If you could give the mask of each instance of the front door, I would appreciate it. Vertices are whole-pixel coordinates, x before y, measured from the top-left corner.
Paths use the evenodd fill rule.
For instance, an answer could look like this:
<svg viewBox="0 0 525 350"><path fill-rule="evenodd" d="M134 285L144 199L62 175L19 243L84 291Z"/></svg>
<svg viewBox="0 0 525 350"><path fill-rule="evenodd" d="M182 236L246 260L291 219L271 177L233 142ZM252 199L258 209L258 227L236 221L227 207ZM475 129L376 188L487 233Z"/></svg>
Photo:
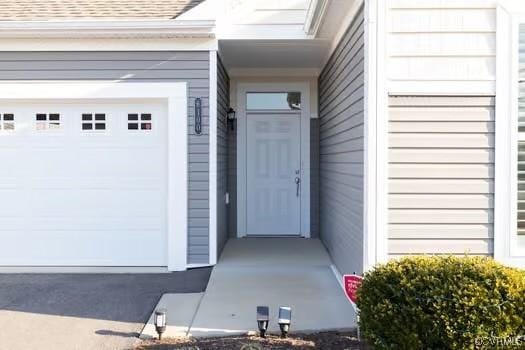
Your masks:
<svg viewBox="0 0 525 350"><path fill-rule="evenodd" d="M247 235L299 235L301 218L301 164L300 143L301 131L300 124L301 120L299 112L260 112L247 114L247 181L246 185L247 195Z"/></svg>

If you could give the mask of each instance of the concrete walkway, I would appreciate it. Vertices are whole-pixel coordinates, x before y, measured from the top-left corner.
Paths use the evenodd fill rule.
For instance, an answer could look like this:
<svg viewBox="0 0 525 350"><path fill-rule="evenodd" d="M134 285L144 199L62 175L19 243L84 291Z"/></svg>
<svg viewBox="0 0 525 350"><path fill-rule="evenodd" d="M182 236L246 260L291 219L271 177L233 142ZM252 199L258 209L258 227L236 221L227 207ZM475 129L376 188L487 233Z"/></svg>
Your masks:
<svg viewBox="0 0 525 350"><path fill-rule="evenodd" d="M149 316L163 293L184 293L201 292L205 289L210 273L210 268L164 274L0 274L0 350L97 350L130 349L137 342L137 338Z"/></svg>
<svg viewBox="0 0 525 350"><path fill-rule="evenodd" d="M203 295L196 295L190 300L182 301L177 295L163 296L162 306L168 308L168 336L190 335L195 336L218 336L247 333L257 330L255 312L257 304L270 306L270 332L278 332L277 315L279 306L292 306L292 332L343 329L355 328L355 314L331 270L331 261L324 247L319 240L292 238L247 238L245 239L233 239L228 242L218 264L213 270L206 291ZM181 303L195 305L194 317L188 308L180 309ZM149 334L154 335L153 328L150 324ZM142 337L148 337L147 326Z"/></svg>

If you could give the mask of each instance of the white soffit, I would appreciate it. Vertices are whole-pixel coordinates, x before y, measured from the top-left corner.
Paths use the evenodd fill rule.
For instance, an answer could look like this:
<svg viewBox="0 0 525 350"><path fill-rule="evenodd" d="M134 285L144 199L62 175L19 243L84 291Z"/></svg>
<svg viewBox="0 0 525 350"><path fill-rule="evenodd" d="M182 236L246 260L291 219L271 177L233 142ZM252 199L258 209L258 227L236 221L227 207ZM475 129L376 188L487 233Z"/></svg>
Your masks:
<svg viewBox="0 0 525 350"><path fill-rule="evenodd" d="M328 2L327 7L324 12L324 18L318 27L316 38L321 39L339 41L341 36L340 33L346 31L347 27L350 23L349 23L355 14L356 8L362 1L358 0L332 0Z"/></svg>
<svg viewBox="0 0 525 350"><path fill-rule="evenodd" d="M279 41L275 40L224 40L219 42L221 57L226 65L229 69L234 68L320 68L327 51L330 46L330 42L326 40L283 40Z"/></svg>

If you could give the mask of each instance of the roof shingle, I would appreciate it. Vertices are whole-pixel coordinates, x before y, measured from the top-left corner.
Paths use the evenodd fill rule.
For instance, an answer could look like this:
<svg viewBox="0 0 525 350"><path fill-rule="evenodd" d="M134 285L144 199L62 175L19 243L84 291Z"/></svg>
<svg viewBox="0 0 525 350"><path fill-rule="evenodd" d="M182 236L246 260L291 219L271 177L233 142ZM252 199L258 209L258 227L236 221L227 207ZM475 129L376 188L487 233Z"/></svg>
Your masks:
<svg viewBox="0 0 525 350"><path fill-rule="evenodd" d="M72 20L140 20L173 19L204 1L205 0L0 0L0 21L49 21Z"/></svg>

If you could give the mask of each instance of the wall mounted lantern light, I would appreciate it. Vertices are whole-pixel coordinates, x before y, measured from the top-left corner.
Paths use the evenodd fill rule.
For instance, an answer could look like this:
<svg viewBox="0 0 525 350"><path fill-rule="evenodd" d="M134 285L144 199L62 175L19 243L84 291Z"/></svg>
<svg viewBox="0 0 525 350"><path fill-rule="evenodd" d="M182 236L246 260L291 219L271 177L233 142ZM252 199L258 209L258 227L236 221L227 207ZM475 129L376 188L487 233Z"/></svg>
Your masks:
<svg viewBox="0 0 525 350"><path fill-rule="evenodd" d="M158 334L159 338L160 341L162 337L162 335L166 330L166 310L164 309L160 309L155 311L154 320L155 328Z"/></svg>
<svg viewBox="0 0 525 350"><path fill-rule="evenodd" d="M262 338L265 338L265 335L268 328L269 320L269 307L267 306L257 306L257 322L259 331Z"/></svg>
<svg viewBox="0 0 525 350"><path fill-rule="evenodd" d="M234 130L234 125L236 118L236 112L231 106L227 112L227 122L230 126L231 130Z"/></svg>

